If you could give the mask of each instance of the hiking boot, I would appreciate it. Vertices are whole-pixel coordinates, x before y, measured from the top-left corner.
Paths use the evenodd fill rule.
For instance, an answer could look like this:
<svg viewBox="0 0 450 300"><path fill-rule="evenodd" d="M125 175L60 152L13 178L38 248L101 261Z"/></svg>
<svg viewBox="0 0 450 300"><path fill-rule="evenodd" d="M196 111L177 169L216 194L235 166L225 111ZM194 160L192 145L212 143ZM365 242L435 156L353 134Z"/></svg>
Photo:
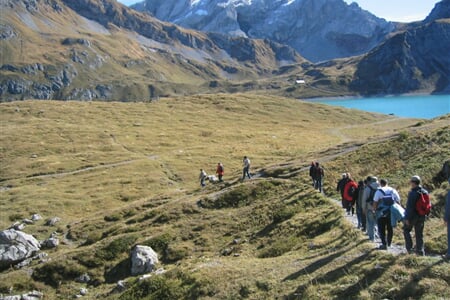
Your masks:
<svg viewBox="0 0 450 300"><path fill-rule="evenodd" d="M387 246L385 245L380 245L378 249L381 250L387 250Z"/></svg>

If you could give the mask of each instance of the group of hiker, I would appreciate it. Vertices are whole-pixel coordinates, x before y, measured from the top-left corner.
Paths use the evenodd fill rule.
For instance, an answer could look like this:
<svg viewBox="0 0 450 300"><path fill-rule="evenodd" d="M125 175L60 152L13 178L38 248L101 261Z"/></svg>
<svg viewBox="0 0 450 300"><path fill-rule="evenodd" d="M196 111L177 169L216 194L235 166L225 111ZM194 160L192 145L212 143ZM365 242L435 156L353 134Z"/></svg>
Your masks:
<svg viewBox="0 0 450 300"><path fill-rule="evenodd" d="M401 206L401 199L397 190L389 186L387 179L379 179L374 176L368 176L365 180L355 181L349 173L343 173L341 178L338 182L336 190L340 192L342 204L348 215L356 215L358 228L368 235L369 240L374 241L376 231L381 241L380 250L386 250L391 246L393 238L393 229L399 222L403 221L403 234L405 242L405 247L408 253L415 253L421 256L425 255L423 234L426 216L430 213L431 205L429 193L421 184L421 178L417 175L412 176L409 182L411 187L406 202L406 207ZM313 187L321 193L323 190L324 169L319 162L312 162L309 169L309 174L312 180ZM201 186L205 186L207 180L211 182L223 182L224 170L223 164L219 162L216 168L216 176L210 176L201 168L199 177ZM448 250L445 258L450 260L450 190L446 199L444 220L447 226ZM251 178L250 169L251 163L249 157L243 156L242 182L246 178ZM411 234L413 229L415 234L415 246L414 248ZM450 169L449 167L448 181L450 185Z"/></svg>
<svg viewBox="0 0 450 300"><path fill-rule="evenodd" d="M399 193L393 188L389 186L387 179L379 179L374 176L369 176L364 180L356 183L348 172L343 174L337 185L337 191L341 192L342 205L346 210L348 215L356 213L358 224L358 228L367 233L369 240L375 241L375 233L377 230L381 243L379 249L384 250L391 246L393 237L393 229L399 221L403 221L403 233L405 241L405 246L408 253L415 253L419 255L425 255L423 236L424 225L426 216L430 213L431 205L428 192L421 185L421 179L418 175L413 176L410 180L411 189L409 193L405 208L402 207ZM414 229L415 235L415 247L413 247L411 232Z"/></svg>
<svg viewBox="0 0 450 300"><path fill-rule="evenodd" d="M224 167L224 166L220 161L217 165L216 169L216 173L217 177L214 175L208 175L204 169L200 169L200 173L199 178L201 187L205 187L206 185L206 181L213 183L219 182L223 182L223 177L225 172ZM243 171L242 182L247 176L250 180L251 178L250 169L251 163L250 159L246 156L245 155L242 162L243 164Z"/></svg>

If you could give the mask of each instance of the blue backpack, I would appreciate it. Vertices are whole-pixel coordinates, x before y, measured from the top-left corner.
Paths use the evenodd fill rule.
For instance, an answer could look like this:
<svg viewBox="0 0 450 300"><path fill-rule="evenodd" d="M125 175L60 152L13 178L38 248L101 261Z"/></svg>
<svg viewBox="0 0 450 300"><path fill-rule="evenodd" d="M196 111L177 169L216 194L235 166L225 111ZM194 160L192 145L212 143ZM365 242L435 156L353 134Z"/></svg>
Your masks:
<svg viewBox="0 0 450 300"><path fill-rule="evenodd" d="M383 217L387 217L390 211L391 206L395 203L394 197L393 193L387 193L382 190L383 189L378 189L383 195L383 196L378 202L377 212L377 216L378 218Z"/></svg>

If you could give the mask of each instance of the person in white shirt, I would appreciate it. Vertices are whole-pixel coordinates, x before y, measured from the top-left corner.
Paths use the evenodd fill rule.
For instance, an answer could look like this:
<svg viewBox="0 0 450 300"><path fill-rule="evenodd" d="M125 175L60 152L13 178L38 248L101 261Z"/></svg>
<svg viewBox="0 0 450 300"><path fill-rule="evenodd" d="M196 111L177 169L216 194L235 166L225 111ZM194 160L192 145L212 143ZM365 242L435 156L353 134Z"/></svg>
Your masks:
<svg viewBox="0 0 450 300"><path fill-rule="evenodd" d="M244 180L247 175L250 180L251 176L249 172L250 168L250 159L246 156L244 156L243 161L243 175L242 180Z"/></svg>
<svg viewBox="0 0 450 300"><path fill-rule="evenodd" d="M206 185L206 183L205 182L208 177L207 173L202 169L200 169L200 173L199 178L201 186L201 187L205 187Z"/></svg>
<svg viewBox="0 0 450 300"><path fill-rule="evenodd" d="M397 191L393 188L388 185L388 181L385 179L380 179L380 188L376 192L374 196L374 205L373 203L374 214L376 211L378 230L379 234L382 244L379 249L385 250L391 245L393 236L393 230L390 219L390 209L393 204L396 203L400 204L400 197ZM387 230L387 236L385 235Z"/></svg>

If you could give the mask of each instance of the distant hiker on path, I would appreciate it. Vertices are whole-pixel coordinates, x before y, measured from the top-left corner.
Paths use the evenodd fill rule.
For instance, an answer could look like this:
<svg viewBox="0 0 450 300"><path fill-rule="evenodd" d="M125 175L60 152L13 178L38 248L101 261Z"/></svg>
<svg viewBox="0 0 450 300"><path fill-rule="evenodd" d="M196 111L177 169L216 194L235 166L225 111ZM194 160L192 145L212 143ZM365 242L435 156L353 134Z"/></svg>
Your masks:
<svg viewBox="0 0 450 300"><path fill-rule="evenodd" d="M363 198L362 203L363 210L366 216L366 225L367 233L369 240L374 241L375 239L375 228L376 218L375 211L373 207L373 202L374 196L379 186L377 177L372 176L368 176L366 180L367 180L367 184L364 190Z"/></svg>
<svg viewBox="0 0 450 300"><path fill-rule="evenodd" d="M315 171L315 162L313 162L315 161L311 162L311 165L309 169L309 176L311 177L312 181L312 186L315 187L316 185L315 174L314 169Z"/></svg>
<svg viewBox="0 0 450 300"><path fill-rule="evenodd" d="M223 182L223 178L222 180L224 173L224 168L223 164L219 162L217 166L216 172L217 176L218 174L219 182Z"/></svg>
<svg viewBox="0 0 450 300"><path fill-rule="evenodd" d="M429 199L428 193L421 185L421 180L419 176L415 175L410 179L411 189L408 195L403 232L405 240L406 251L407 250L409 254L414 252L418 255L423 256L425 255L424 247L423 234L426 212L424 211L418 211L419 207L418 202L420 203L425 198ZM411 234L412 229L414 229L415 235L416 245L414 250L413 245Z"/></svg>
<svg viewBox="0 0 450 300"><path fill-rule="evenodd" d="M206 183L205 182L208 177L207 173L202 169L200 169L200 173L199 178L201 186L201 187L205 187L206 185Z"/></svg>
<svg viewBox="0 0 450 300"><path fill-rule="evenodd" d="M374 211L377 216L377 222L379 235L381 240L382 244L378 249L385 250L391 246L393 235L393 228L391 222L391 207L396 203L400 204L400 197L397 191L391 187L388 186L388 181L385 179L380 179L380 187L375 194L373 199L374 203L373 205ZM386 234L386 229L387 231L387 237Z"/></svg>
<svg viewBox="0 0 450 300"><path fill-rule="evenodd" d="M344 196L344 189L345 185L347 182L347 173L343 173L342 176L342 178L338 181L336 191L339 191L341 195L341 200L343 209L344 208L346 208L346 203L343 201L345 201Z"/></svg>
<svg viewBox="0 0 450 300"><path fill-rule="evenodd" d="M347 181L344 187L343 197L344 199L344 203L347 213L347 215L351 215L350 214L354 215L354 209L353 205L354 205L355 194L358 187L357 183L354 181L349 173L346 174L347 178Z"/></svg>
<svg viewBox="0 0 450 300"><path fill-rule="evenodd" d="M251 176L249 172L250 170L250 163L251 165L250 159L246 156L244 156L243 161L243 175L242 180L244 180L246 176L250 179L251 179Z"/></svg>
<svg viewBox="0 0 450 300"><path fill-rule="evenodd" d="M322 167L320 166L319 162L317 162L315 163L314 172L314 176L315 184L314 188L320 192L322 192L322 183L324 175L324 171Z"/></svg>

